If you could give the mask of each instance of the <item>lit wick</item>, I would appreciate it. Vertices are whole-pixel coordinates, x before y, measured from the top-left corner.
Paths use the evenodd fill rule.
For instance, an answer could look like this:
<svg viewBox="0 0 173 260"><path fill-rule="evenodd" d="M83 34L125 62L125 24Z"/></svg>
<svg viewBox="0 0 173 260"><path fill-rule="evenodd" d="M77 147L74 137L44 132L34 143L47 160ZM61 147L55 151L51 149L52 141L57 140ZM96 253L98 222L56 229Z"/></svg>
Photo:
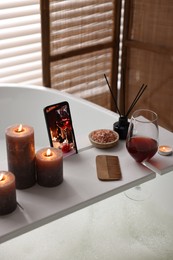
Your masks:
<svg viewBox="0 0 173 260"><path fill-rule="evenodd" d="M164 155L171 155L173 151L172 147L165 145L161 146L159 146L159 151L158 149L159 154Z"/></svg>
<svg viewBox="0 0 173 260"><path fill-rule="evenodd" d="M22 124L19 125L19 126L15 131L19 133L24 131Z"/></svg>
<svg viewBox="0 0 173 260"><path fill-rule="evenodd" d="M0 181L3 181L4 177L4 176L3 172L1 175L0 173Z"/></svg>
<svg viewBox="0 0 173 260"><path fill-rule="evenodd" d="M48 157L52 156L52 153L50 149L47 149L46 153L45 154L46 157Z"/></svg>

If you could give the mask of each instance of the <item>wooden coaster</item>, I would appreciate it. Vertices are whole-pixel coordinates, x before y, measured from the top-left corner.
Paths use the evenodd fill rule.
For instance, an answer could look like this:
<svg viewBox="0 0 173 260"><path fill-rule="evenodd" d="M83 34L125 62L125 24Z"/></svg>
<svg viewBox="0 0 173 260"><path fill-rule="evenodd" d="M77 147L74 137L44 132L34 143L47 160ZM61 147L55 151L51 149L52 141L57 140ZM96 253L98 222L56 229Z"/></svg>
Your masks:
<svg viewBox="0 0 173 260"><path fill-rule="evenodd" d="M122 176L121 174L121 170L118 156L104 155L99 155L95 157L97 158L96 159L97 175L99 180L105 181L120 180Z"/></svg>

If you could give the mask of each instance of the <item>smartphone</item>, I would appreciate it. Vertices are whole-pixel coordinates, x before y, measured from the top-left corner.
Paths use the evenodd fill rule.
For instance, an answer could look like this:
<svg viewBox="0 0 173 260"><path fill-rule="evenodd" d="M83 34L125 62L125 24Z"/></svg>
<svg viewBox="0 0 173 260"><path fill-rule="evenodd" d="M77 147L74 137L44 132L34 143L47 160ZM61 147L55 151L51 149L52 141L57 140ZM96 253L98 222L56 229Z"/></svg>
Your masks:
<svg viewBox="0 0 173 260"><path fill-rule="evenodd" d="M59 103L47 106L44 109L44 113L48 134L51 147L58 148L56 149L61 149L63 153L63 157L65 157L78 153L75 137L70 110L69 103L66 101L64 101Z"/></svg>

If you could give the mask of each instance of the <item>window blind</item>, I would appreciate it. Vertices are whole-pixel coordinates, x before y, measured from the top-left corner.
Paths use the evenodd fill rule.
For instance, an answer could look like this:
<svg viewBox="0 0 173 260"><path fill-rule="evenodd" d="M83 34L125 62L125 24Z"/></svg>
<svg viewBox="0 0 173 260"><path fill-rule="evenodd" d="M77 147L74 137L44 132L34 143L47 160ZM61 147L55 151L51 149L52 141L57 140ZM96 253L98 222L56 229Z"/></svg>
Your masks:
<svg viewBox="0 0 173 260"><path fill-rule="evenodd" d="M41 36L40 13L40 0L6 0L4 1L0 1L0 83L8 83L31 84L42 85L42 74L41 51Z"/></svg>

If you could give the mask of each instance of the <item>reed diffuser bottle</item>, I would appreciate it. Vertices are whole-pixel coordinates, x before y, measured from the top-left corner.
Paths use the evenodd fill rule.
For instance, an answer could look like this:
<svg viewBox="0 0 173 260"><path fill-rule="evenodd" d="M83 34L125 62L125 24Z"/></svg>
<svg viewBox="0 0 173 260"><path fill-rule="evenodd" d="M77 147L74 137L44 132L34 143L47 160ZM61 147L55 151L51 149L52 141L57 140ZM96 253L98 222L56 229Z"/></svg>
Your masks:
<svg viewBox="0 0 173 260"><path fill-rule="evenodd" d="M111 87L110 86L107 78L105 74L104 75L105 79L110 91L115 104L116 109L119 115L119 120L113 124L113 130L117 132L119 135L119 139L124 140L126 139L129 125L128 117L130 113L143 93L145 90L147 86L147 85L142 84L142 85L139 90L137 94L129 108L126 114L124 115L122 115L117 105L117 103L112 91Z"/></svg>

